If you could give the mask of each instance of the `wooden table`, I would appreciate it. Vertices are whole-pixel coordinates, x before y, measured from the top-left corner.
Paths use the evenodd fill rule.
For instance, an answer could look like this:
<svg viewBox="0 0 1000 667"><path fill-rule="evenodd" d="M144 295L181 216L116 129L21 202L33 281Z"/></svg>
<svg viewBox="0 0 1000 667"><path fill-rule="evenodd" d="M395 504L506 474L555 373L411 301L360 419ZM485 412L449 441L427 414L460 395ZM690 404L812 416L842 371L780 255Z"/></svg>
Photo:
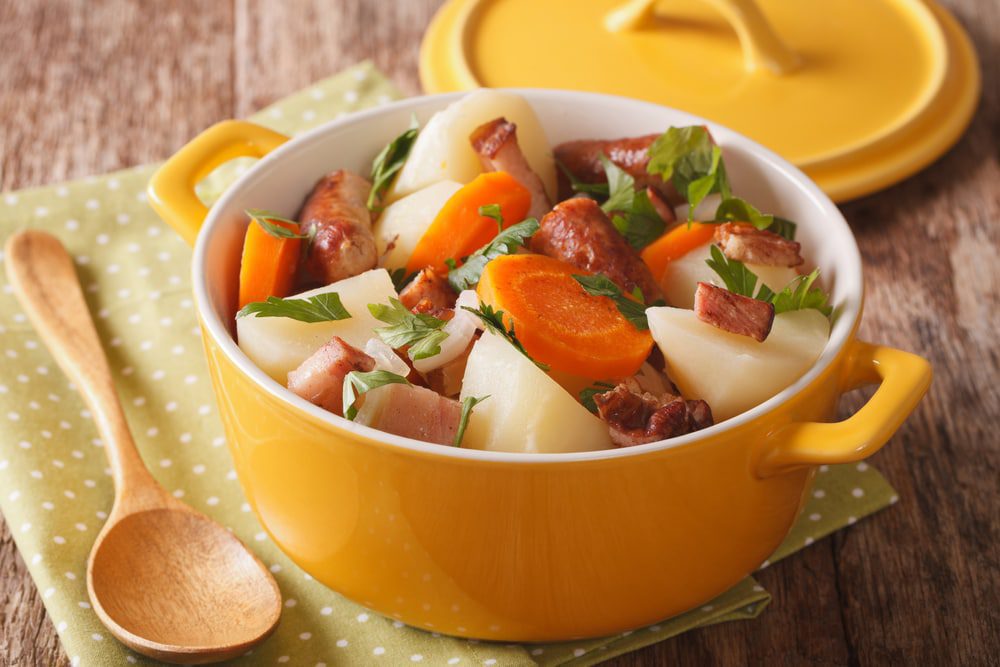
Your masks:
<svg viewBox="0 0 1000 667"><path fill-rule="evenodd" d="M842 207L862 246L868 285L863 337L918 352L932 361L937 374L927 399L874 461L900 492L900 503L760 573L759 579L775 598L761 618L695 631L616 660L613 664L986 664L1000 660L1000 378L1000 163L1000 4L995 0L946 0L977 44L984 71L984 98L969 132L950 153L906 183ZM307 0L285 3L244 0L185 2L107 0L87 2L0 0L0 189L9 190L82 177L165 158L205 127L221 119L242 116L359 60L370 58L407 93L419 92L416 68L418 41L439 0ZM36 590L4 524L0 537L0 663L12 665L68 665ZM845 397L844 414L858 407L863 395Z"/></svg>

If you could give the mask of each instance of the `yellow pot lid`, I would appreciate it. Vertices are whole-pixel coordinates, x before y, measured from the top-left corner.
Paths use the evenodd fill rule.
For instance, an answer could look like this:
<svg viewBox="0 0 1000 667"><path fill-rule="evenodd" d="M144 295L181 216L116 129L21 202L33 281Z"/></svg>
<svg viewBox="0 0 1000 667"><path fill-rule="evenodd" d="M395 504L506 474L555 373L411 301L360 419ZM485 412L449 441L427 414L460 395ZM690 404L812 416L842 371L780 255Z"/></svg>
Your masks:
<svg viewBox="0 0 1000 667"><path fill-rule="evenodd" d="M803 169L835 200L844 201L887 187L926 166L958 140L975 110L981 88L978 62L968 36L951 15L932 0L826 0L822 3L784 0L708 0L697 2L638 0L449 0L436 15L421 46L420 75L427 93L467 90L481 86L561 88L608 93L643 99L694 113L735 129L776 151Z"/></svg>

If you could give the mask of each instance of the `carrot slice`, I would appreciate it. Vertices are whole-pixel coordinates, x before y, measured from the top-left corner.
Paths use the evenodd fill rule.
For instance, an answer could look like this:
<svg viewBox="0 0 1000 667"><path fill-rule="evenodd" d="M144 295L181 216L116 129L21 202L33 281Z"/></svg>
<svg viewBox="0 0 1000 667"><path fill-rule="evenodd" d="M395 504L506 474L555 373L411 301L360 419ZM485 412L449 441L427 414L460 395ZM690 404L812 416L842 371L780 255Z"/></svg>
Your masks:
<svg viewBox="0 0 1000 667"><path fill-rule="evenodd" d="M692 222L689 227L686 223L680 225L669 231L644 249L641 253L641 257L650 269L655 279L659 282L664 273L669 262L677 259L708 242L712 239L717 225Z"/></svg>
<svg viewBox="0 0 1000 667"><path fill-rule="evenodd" d="M270 235L258 224L251 221L245 236L239 278L239 309L251 302L263 301L270 296L285 297L291 292L298 263L301 240L296 238L277 238ZM298 226L278 220L269 221L298 233Z"/></svg>
<svg viewBox="0 0 1000 667"><path fill-rule="evenodd" d="M480 215L478 211L481 206L496 204L500 206L504 228L522 221L527 214L531 203L531 193L507 172L491 172L480 175L457 191L444 205L417 244L407 264L407 272L411 273L430 266L447 271L445 260L454 259L460 262L461 258L469 255L492 240L497 233L497 224L495 220Z"/></svg>
<svg viewBox="0 0 1000 667"><path fill-rule="evenodd" d="M591 378L623 378L634 374L649 355L653 342L650 332L637 330L618 310L610 298L589 295L572 276L589 273L559 260L541 255L522 254L497 257L486 265L477 289L481 301L503 311L507 327L513 325L515 334L529 354L536 360L550 365L553 370Z"/></svg>

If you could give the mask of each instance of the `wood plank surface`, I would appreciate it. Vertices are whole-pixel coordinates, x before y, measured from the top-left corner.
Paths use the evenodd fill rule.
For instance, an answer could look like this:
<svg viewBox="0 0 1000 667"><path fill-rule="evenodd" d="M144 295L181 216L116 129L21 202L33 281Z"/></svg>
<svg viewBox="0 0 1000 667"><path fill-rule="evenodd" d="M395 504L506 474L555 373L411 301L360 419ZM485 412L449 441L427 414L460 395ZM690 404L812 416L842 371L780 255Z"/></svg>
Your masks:
<svg viewBox="0 0 1000 667"><path fill-rule="evenodd" d="M698 630L612 661L613 665L678 664L983 665L1000 663L1000 391L1000 261L1000 4L993 0L946 0L974 40L983 66L985 94L971 128L957 146L929 169L892 189L843 206L863 252L867 283L863 338L918 352L933 361L936 377L926 400L873 462L899 490L900 503L764 571L759 578L775 599L760 619ZM243 115L359 60L369 57L407 93L419 93L416 69L418 41L439 0L165 1L93 0L89 2L0 0L0 189L9 190L94 174L164 158L196 133L217 120ZM4 524L0 532L0 665L66 665L52 625ZM845 416L860 405L864 395L851 395L842 402Z"/></svg>

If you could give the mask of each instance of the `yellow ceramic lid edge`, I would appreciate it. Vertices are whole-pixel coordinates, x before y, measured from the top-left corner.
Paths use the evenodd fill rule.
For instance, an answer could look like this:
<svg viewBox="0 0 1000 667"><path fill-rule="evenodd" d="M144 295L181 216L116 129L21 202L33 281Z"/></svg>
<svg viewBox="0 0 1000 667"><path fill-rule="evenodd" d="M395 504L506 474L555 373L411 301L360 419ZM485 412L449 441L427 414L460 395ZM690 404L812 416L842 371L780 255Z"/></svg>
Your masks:
<svg viewBox="0 0 1000 667"><path fill-rule="evenodd" d="M940 22L948 43L951 62L945 86L936 100L931 113L923 114L905 132L893 137L891 142L876 146L874 151L862 151L853 159L829 165L803 169L834 201L844 202L870 194L895 184L919 172L937 160L962 136L971 121L977 107L981 91L981 76L977 55L969 37L954 17L933 0L927 0L927 5ZM910 141L914 136L921 136L920 141Z"/></svg>

